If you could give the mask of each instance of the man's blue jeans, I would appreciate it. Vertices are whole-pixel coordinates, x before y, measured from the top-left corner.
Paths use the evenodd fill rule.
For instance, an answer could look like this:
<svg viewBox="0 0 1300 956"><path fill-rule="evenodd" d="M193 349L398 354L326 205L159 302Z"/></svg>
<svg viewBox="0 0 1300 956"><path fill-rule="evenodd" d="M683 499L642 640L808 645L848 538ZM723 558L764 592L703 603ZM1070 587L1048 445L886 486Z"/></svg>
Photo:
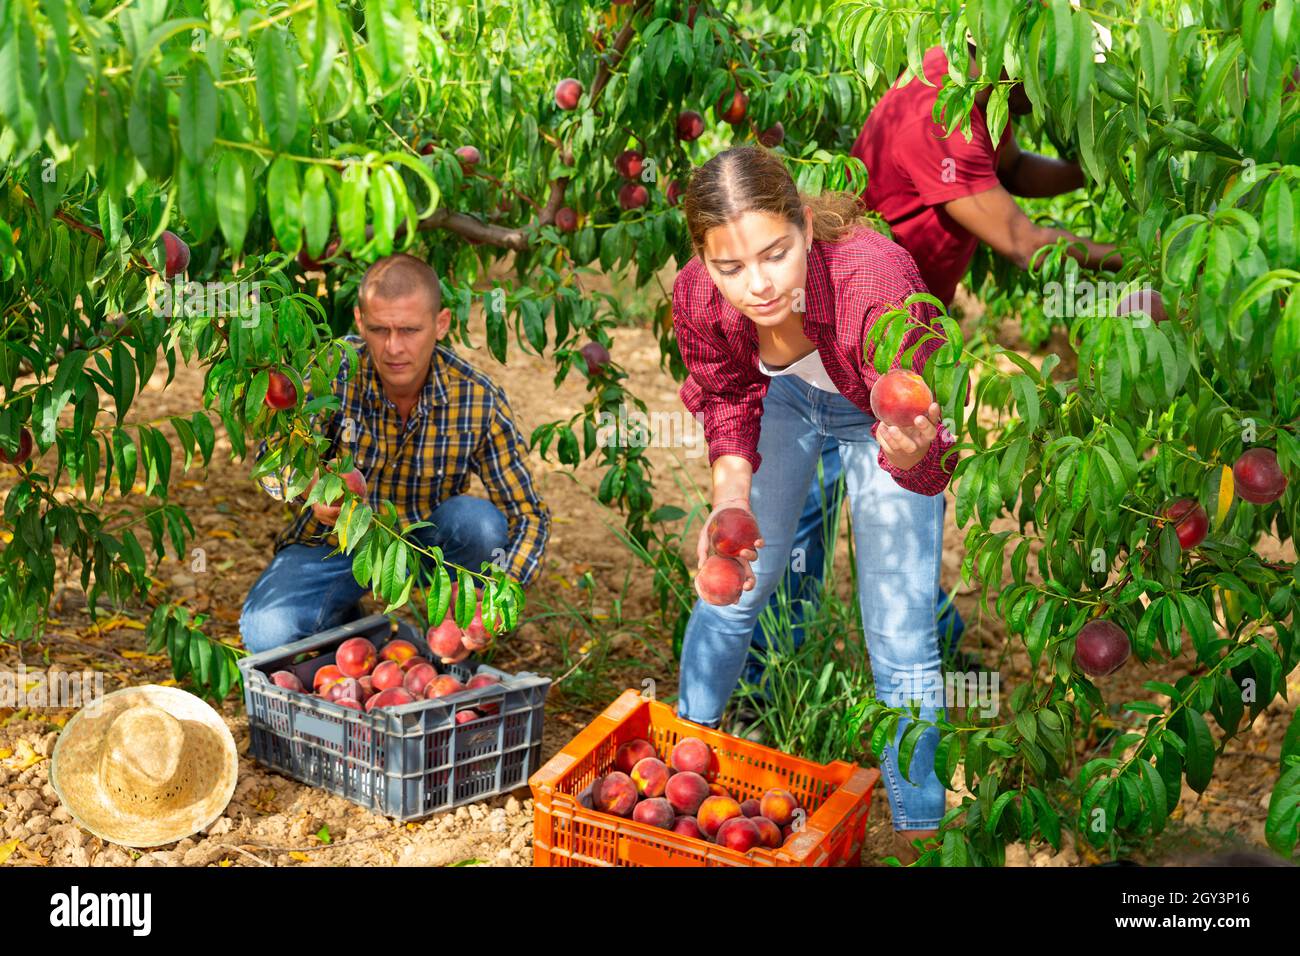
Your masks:
<svg viewBox="0 0 1300 956"><path fill-rule="evenodd" d="M352 555L331 553L330 545L291 544L278 551L247 596L240 619L240 629L245 648L255 654L340 625L359 616L358 601L370 591L358 585L352 571ZM478 572L482 563L492 561L498 549L505 549L509 543L507 521L499 509L487 500L460 494L441 503L427 519L433 526L417 529L412 535L424 548L440 547L445 560Z"/></svg>
<svg viewBox="0 0 1300 956"><path fill-rule="evenodd" d="M826 529L837 526L839 513L835 489L842 472L839 444L832 436L826 436L821 457L823 474L819 483L815 472L795 534L792 551L804 557L799 566L803 570L788 569L784 581L788 598L788 613L794 645L798 647L802 642L804 634L802 623L806 605L816 602L820 596L824 573ZM949 659L956 653L965 625L956 606L940 586L937 592L936 608L939 635L945 649L944 656ZM756 686L761 682L764 657L770 646L770 637L759 622L755 627L743 676L746 683ZM783 612L775 592L769 604L773 614L779 615Z"/></svg>
<svg viewBox="0 0 1300 956"><path fill-rule="evenodd" d="M763 460L751 487L751 505L765 541L753 566L757 584L733 606L713 606L697 600L687 626L682 652L678 712L684 719L716 727L742 673L756 621L789 566L796 527L827 436L838 441L852 516L859 604L877 696L889 706L903 707L917 698L921 719L930 721L945 713L941 696L926 691L943 683L935 608L943 530L943 495L925 496L904 489L877 465L878 444L870 432L874 419L840 395L819 390L792 376L773 377L764 401L759 448ZM933 769L938 730L930 727L918 738L907 779L898 770L898 745L912 718L901 717L893 740L886 746L881 770L896 830L935 829L945 810L945 792Z"/></svg>

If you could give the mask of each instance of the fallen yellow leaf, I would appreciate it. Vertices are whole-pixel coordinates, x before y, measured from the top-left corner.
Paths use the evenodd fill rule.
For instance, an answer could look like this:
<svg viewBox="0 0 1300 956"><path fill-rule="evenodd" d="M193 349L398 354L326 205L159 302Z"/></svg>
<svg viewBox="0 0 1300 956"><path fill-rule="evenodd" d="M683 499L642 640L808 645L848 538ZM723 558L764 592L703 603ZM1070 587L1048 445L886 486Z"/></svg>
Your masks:
<svg viewBox="0 0 1300 956"><path fill-rule="evenodd" d="M101 635L117 629L126 628L141 630L145 630L145 624L130 618L119 616L114 616L102 622L89 625L88 633Z"/></svg>
<svg viewBox="0 0 1300 956"><path fill-rule="evenodd" d="M6 843L0 845L0 866L5 863L20 843L19 839L14 839Z"/></svg>
<svg viewBox="0 0 1300 956"><path fill-rule="evenodd" d="M173 678L169 678L159 682L160 686L172 687L177 685L178 682Z"/></svg>
<svg viewBox="0 0 1300 956"><path fill-rule="evenodd" d="M230 540L236 540L237 536L233 533L224 529L215 529L209 532L210 536L216 538Z"/></svg>
<svg viewBox="0 0 1300 956"><path fill-rule="evenodd" d="M232 865L232 861L228 858L224 858L219 861L219 866L224 868Z"/></svg>
<svg viewBox="0 0 1300 956"><path fill-rule="evenodd" d="M11 749L4 748L0 750L0 760L4 760L11 756L13 752Z"/></svg>
<svg viewBox="0 0 1300 956"><path fill-rule="evenodd" d="M36 754L27 740L20 740L17 747L17 751L6 763L9 769L20 772L45 759L42 755Z"/></svg>
<svg viewBox="0 0 1300 956"><path fill-rule="evenodd" d="M290 858L300 862L308 862L309 858L306 853L295 851L289 853Z"/></svg>
<svg viewBox="0 0 1300 956"><path fill-rule="evenodd" d="M166 655L160 654L147 654L149 653L133 650L122 650L120 653L122 657L129 659L144 659L154 661L161 661L166 659Z"/></svg>

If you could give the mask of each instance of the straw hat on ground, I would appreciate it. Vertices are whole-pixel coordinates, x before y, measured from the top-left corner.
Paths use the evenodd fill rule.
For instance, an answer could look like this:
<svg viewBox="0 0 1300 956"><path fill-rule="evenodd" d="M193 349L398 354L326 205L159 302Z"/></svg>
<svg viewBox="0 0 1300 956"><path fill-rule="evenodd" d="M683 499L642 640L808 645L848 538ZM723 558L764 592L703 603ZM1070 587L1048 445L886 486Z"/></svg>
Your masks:
<svg viewBox="0 0 1300 956"><path fill-rule="evenodd" d="M57 740L51 763L50 780L66 809L85 829L109 842L132 847L151 847L172 843L211 825L222 815L234 793L239 758L234 740L221 715L199 697L174 687L147 685L113 692L72 716Z"/></svg>

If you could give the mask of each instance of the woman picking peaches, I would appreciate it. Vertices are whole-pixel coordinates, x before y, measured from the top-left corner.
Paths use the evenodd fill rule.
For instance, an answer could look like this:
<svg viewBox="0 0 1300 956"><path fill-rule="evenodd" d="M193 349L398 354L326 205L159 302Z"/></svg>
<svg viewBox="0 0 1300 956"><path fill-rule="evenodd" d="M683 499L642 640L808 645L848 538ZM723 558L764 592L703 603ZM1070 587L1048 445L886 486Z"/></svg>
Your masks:
<svg viewBox="0 0 1300 956"><path fill-rule="evenodd" d="M761 535L749 548L737 548L741 581L733 604L696 603L687 628L681 662L679 715L715 727L739 679L756 619L788 568L796 524L827 435L839 441L854 532L860 607L878 696L893 707L921 700L921 717L930 720L942 713L943 701L926 690L943 686L934 602L940 567L942 496L955 464L952 436L939 424L939 406L928 399L903 419L877 408L897 425L878 420L871 410L873 388L879 380L866 339L873 324L886 312L906 307L915 321L891 364L897 370L906 351L917 343L910 369L918 372L942 342L931 325L936 311L927 303L905 304L909 297L926 291L912 258L902 248L866 227L857 197L846 193L803 197L779 157L757 147L737 147L719 154L695 171L682 201L695 256L678 272L673 291L674 328L689 374L680 392L686 408L703 419L712 471L712 514L699 535L698 560L703 567L713 540L731 540L750 511ZM899 773L897 745L910 720L904 717L884 756L884 776L896 831L906 841L933 836L945 809L944 789L932 769L938 731L927 730L916 746L908 780ZM706 574L696 588L718 587Z"/></svg>

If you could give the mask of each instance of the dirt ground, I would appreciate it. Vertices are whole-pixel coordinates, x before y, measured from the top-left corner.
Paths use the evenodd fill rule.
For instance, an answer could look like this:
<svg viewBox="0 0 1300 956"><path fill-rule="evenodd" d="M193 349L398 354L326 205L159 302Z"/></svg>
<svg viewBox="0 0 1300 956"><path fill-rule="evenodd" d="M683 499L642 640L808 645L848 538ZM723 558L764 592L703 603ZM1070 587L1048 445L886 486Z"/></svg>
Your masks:
<svg viewBox="0 0 1300 956"><path fill-rule="evenodd" d="M239 786L225 814L204 833L145 854L106 844L74 823L47 782L54 739L73 711L0 709L0 865L183 865L187 866L474 865L525 866L531 864L532 803L526 790L402 825L258 766L248 756L248 728L242 700L232 696L220 708L241 750ZM654 606L647 576L606 525L619 526L618 516L599 505L593 495L601 474L593 464L570 470L532 455L531 466L555 519L542 581L529 592L529 614L589 601L577 583L588 571L595 580L595 625L617 627L606 666L609 691L580 684L574 665L591 646L572 616L553 616L525 624L500 650L493 664L506 670L545 673L556 680L547 703L542 760L550 758L623 688L654 679L659 698L673 697L676 677L665 637L638 638L635 623L653 621ZM211 616L207 632L238 647L238 617L244 596L269 559L271 542L288 513L248 479L249 465L230 461L230 445L213 414L219 432L213 469L173 476L174 499L190 513L207 560L202 574L170 556L154 571L153 603L177 601ZM1263 827L1290 708L1277 701L1218 758L1213 781L1204 796L1187 790L1164 835L1134 858L1154 863L1221 846L1264 846ZM104 677L104 690L171 679L166 656L144 655L143 628L151 606L120 608L90 623L75 567L64 570L68 585L58 597L46 636L37 644L0 645L0 667L91 669ZM505 387L525 436L540 424L578 411L586 395L580 371L555 388L551 362L513 350L504 368L481 348L470 359ZM963 646L1000 670L1004 694L1029 675L1028 659L1008 646L1002 622L980 615L973 589L958 587L963 537L949 507L943 578L969 625ZM652 331L625 327L615 334L613 359L629 372L629 386L653 411L680 412L675 383L659 366L659 350ZM165 366L130 411L131 421L148 421L199 409L203 369L183 367L164 391ZM683 488L705 486L708 461L679 448L651 448L658 493L664 503L692 506ZM1007 858L1011 865L1072 866L1101 862L1090 847L1011 848ZM1143 680L1172 678L1179 667L1129 665L1102 688L1109 702L1144 699ZM874 865L894 850L887 799L876 791L863 863ZM15 470L0 464L0 495L13 485ZM1138 719L1115 710L1117 724ZM1006 329L1006 344L1015 345L1015 329ZM1295 560L1290 548L1275 555ZM1300 690L1300 673L1288 685Z"/></svg>

